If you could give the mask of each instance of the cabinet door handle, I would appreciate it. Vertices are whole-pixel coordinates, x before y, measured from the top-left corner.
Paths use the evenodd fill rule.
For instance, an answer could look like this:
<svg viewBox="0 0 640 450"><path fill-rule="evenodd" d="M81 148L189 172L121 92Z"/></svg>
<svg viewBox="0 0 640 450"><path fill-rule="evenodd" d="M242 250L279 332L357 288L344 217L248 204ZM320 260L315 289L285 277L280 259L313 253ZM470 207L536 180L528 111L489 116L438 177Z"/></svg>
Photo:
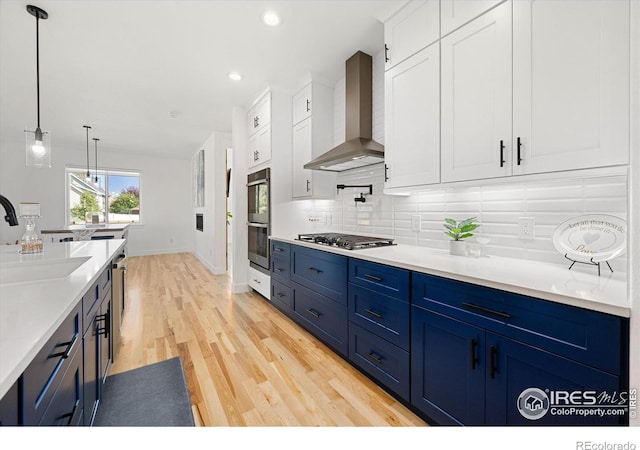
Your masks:
<svg viewBox="0 0 640 450"><path fill-rule="evenodd" d="M495 374L497 370L495 362L495 358L497 354L497 351L494 345L491 345L490 348L490 379L494 379L495 378Z"/></svg>
<svg viewBox="0 0 640 450"><path fill-rule="evenodd" d="M309 192L310 190L310 180L306 180L306 191Z"/></svg>
<svg viewBox="0 0 640 450"><path fill-rule="evenodd" d="M508 319L512 317L510 314L503 312L497 311L467 302L462 302L461 305L468 308L473 309L498 316L503 318Z"/></svg>
<svg viewBox="0 0 640 450"><path fill-rule="evenodd" d="M256 150L256 160L259 160L260 156L259 157L259 152L260 151Z"/></svg>
<svg viewBox="0 0 640 450"><path fill-rule="evenodd" d="M389 55L388 57L389 52L389 48L385 42L384 50L385 48L385 63L388 62L389 62Z"/></svg>
<svg viewBox="0 0 640 450"><path fill-rule="evenodd" d="M317 274L321 274L323 271L320 270L312 267L309 267L308 270Z"/></svg>
<svg viewBox="0 0 640 450"><path fill-rule="evenodd" d="M364 278L366 278L369 280L378 282L382 282L383 279L379 277L373 275L367 274L366 275L365 273Z"/></svg>
<svg viewBox="0 0 640 450"><path fill-rule="evenodd" d="M372 352L367 352L365 355L372 361L377 364L381 365L382 363L383 362L381 357Z"/></svg>
<svg viewBox="0 0 640 450"><path fill-rule="evenodd" d="M309 112L310 112L310 101L308 98L306 101L306 111Z"/></svg>
<svg viewBox="0 0 640 450"><path fill-rule="evenodd" d="M63 343L56 345L56 347L64 346L68 347L62 352L61 352L49 355L49 358L62 357L62 359L64 359L68 358L71 352L77 341L78 336L77 332L73 337L71 341Z"/></svg>
<svg viewBox="0 0 640 450"><path fill-rule="evenodd" d="M504 148L505 150L504 141L502 140L500 140L500 167L503 167L505 162L504 157Z"/></svg>
<svg viewBox="0 0 640 450"><path fill-rule="evenodd" d="M378 319L381 319L383 316L381 314L370 309L366 309L365 307L364 311L368 314Z"/></svg>
<svg viewBox="0 0 640 450"><path fill-rule="evenodd" d="M475 338L474 337L471 341L470 345L471 363L471 371L475 370L476 365L477 361L476 350L477 343Z"/></svg>
<svg viewBox="0 0 640 450"><path fill-rule="evenodd" d="M259 125L259 118L257 115L254 119L254 128L257 128Z"/></svg>
<svg viewBox="0 0 640 450"><path fill-rule="evenodd" d="M517 165L521 165L522 160L523 160L521 156L521 149L522 145L521 138L519 137L517 137Z"/></svg>
<svg viewBox="0 0 640 450"><path fill-rule="evenodd" d="M389 168L387 164L385 164L384 167L384 180L386 183L389 179L388 174L388 170Z"/></svg>
<svg viewBox="0 0 640 450"><path fill-rule="evenodd" d="M312 315L316 318L320 318L321 314L321 313L318 312L311 308L310 308L306 310L308 313Z"/></svg>
<svg viewBox="0 0 640 450"><path fill-rule="evenodd" d="M109 313L106 313L101 315L97 315L95 319L97 321L95 322L100 322L104 321L105 323L104 327L97 327L97 335L104 335L106 339L107 338L109 334L109 327L110 329L109 320Z"/></svg>

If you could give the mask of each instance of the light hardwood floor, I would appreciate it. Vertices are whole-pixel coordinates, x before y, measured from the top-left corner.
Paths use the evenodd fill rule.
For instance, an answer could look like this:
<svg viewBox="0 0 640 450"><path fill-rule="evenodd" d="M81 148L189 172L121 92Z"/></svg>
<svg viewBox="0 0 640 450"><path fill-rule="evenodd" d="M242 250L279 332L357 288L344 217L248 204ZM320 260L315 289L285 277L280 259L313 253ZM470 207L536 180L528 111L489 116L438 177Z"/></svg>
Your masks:
<svg viewBox="0 0 640 450"><path fill-rule="evenodd" d="M227 275L213 276L196 257L188 253L129 258L126 284L127 296L122 328L122 342L117 360L109 371L113 374L178 356L182 358L196 423L203 426L426 426L423 421L256 293L231 294Z"/></svg>

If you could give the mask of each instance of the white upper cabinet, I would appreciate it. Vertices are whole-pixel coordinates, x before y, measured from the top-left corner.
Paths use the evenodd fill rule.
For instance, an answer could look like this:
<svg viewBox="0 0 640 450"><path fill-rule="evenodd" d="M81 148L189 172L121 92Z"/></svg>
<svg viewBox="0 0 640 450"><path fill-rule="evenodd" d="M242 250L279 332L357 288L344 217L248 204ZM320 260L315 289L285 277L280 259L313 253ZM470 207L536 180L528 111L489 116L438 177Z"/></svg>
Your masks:
<svg viewBox="0 0 640 450"><path fill-rule="evenodd" d="M248 167L250 168L266 162L271 159L271 92L269 91L262 95L254 102L247 115L248 125L248 149L249 153L248 158Z"/></svg>
<svg viewBox="0 0 640 450"><path fill-rule="evenodd" d="M585 1L530 1L518 0L513 3L514 36L513 63L513 135L515 150L514 174L534 173L623 164L627 164L629 159L630 93L629 89L630 5L628 1L595 0ZM518 139L520 143L520 164L517 160Z"/></svg>
<svg viewBox="0 0 640 450"><path fill-rule="evenodd" d="M441 25L442 29L441 34L443 37L468 22L479 16L504 0L441 0Z"/></svg>
<svg viewBox="0 0 640 450"><path fill-rule="evenodd" d="M441 40L442 87L441 118L441 174L443 182L506 176L511 175L511 66L511 2L506 2Z"/></svg>
<svg viewBox="0 0 640 450"><path fill-rule="evenodd" d="M248 128L250 136L270 123L271 115L271 96L269 91L257 99L247 114Z"/></svg>
<svg viewBox="0 0 640 450"><path fill-rule="evenodd" d="M304 169L304 165L333 147L332 143L333 131L333 88L318 82L310 82L294 95L292 102L292 162L292 195L293 199L314 198L331 198L335 197L336 174L332 172Z"/></svg>
<svg viewBox="0 0 640 450"><path fill-rule="evenodd" d="M293 198L302 198L312 196L313 192L312 187L313 171L308 169L304 169L303 165L312 160L312 118L309 118L293 126L293 166L294 168L292 176L292 194Z"/></svg>
<svg viewBox="0 0 640 450"><path fill-rule="evenodd" d="M424 49L417 54L387 71L385 76L385 188L407 187L440 182L440 121L439 98L440 94L439 73L439 47L436 43Z"/></svg>
<svg viewBox="0 0 640 450"><path fill-rule="evenodd" d="M310 82L293 97L293 123L294 125L307 118L311 117L312 97L312 85Z"/></svg>
<svg viewBox="0 0 640 450"><path fill-rule="evenodd" d="M385 44L385 70L390 69L427 46L437 41L440 37L439 24L439 0L412 0L395 14L384 24Z"/></svg>

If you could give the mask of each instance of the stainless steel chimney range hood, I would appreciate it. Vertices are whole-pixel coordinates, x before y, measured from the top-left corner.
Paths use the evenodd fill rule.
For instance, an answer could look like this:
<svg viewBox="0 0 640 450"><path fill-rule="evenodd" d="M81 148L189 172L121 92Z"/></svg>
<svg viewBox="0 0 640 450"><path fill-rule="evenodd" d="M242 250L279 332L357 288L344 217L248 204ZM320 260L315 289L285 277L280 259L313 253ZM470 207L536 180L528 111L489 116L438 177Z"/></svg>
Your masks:
<svg viewBox="0 0 640 450"><path fill-rule="evenodd" d="M384 162L384 146L372 139L372 57L359 51L346 61L346 108L345 112L346 122L346 141L304 165L305 169L321 170L339 172L346 170Z"/></svg>

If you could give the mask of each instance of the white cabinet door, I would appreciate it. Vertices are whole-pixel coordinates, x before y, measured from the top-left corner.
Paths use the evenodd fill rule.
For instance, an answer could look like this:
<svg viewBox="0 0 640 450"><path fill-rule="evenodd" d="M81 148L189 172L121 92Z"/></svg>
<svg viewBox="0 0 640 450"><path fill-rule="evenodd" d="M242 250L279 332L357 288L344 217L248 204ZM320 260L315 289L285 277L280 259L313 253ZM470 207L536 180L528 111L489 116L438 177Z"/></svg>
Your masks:
<svg viewBox="0 0 640 450"><path fill-rule="evenodd" d="M505 0L441 0L441 35L444 36L484 13L494 6Z"/></svg>
<svg viewBox="0 0 640 450"><path fill-rule="evenodd" d="M248 140L249 160L249 168L271 160L271 126L265 126L256 133L250 136Z"/></svg>
<svg viewBox="0 0 640 450"><path fill-rule="evenodd" d="M385 73L385 162L387 169L385 188L404 187L435 183L440 182L440 118L439 97L440 93L439 78L439 47L435 43Z"/></svg>
<svg viewBox="0 0 640 450"><path fill-rule="evenodd" d="M587 1L520 1L514 1L513 104L514 174L534 173L623 164L627 164L629 159L629 116L630 112L629 69L629 28L630 6L628 1L595 0ZM523 161L517 162L517 143L519 138L521 144L520 155Z"/></svg>
<svg viewBox="0 0 640 450"><path fill-rule="evenodd" d="M390 69L425 47L437 41L440 37L439 22L439 0L412 0L395 14L384 24L385 44L385 70Z"/></svg>
<svg viewBox="0 0 640 450"><path fill-rule="evenodd" d="M506 176L511 175L511 128L512 122L511 99L511 2L506 2L441 40L442 63L441 144L441 174L443 182ZM504 148L501 152L501 142Z"/></svg>
<svg viewBox="0 0 640 450"><path fill-rule="evenodd" d="M312 196L312 170L302 168L305 164L312 160L312 118L308 118L293 127L293 166L292 170L293 178L292 196L295 198L303 198Z"/></svg>
<svg viewBox="0 0 640 450"><path fill-rule="evenodd" d="M312 95L312 84L310 83L302 89L293 97L293 126L306 118L311 117Z"/></svg>
<svg viewBox="0 0 640 450"><path fill-rule="evenodd" d="M267 93L259 99L255 103L248 112L247 117L248 132L250 136L270 123L271 109L270 93Z"/></svg>

